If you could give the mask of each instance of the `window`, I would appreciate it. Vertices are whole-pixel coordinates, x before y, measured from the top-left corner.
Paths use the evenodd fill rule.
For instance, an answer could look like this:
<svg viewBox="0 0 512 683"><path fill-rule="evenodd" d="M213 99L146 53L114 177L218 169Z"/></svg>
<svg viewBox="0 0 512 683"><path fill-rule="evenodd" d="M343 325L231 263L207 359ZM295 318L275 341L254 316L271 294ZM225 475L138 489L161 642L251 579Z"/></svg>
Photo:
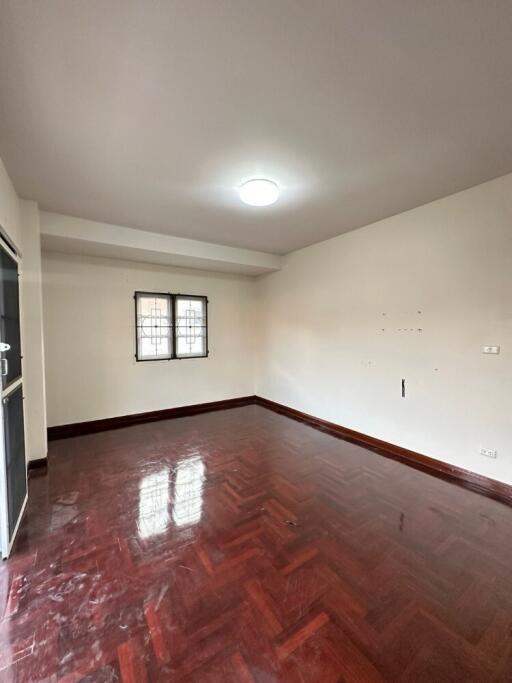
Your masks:
<svg viewBox="0 0 512 683"><path fill-rule="evenodd" d="M156 360L172 358L173 349L172 328L172 301L169 294L153 294L141 292L137 292L135 296L136 302L136 313L137 341L136 356L137 360Z"/></svg>
<svg viewBox="0 0 512 683"><path fill-rule="evenodd" d="M136 320L136 361L207 357L208 353L207 316L207 298L203 296L186 295L165 293L135 292Z"/></svg>
<svg viewBox="0 0 512 683"><path fill-rule="evenodd" d="M175 317L176 321L175 330L175 338L176 358L195 357L201 357L206 355L207 351L207 318L206 309L207 301L205 297L190 297L179 295L175 295Z"/></svg>

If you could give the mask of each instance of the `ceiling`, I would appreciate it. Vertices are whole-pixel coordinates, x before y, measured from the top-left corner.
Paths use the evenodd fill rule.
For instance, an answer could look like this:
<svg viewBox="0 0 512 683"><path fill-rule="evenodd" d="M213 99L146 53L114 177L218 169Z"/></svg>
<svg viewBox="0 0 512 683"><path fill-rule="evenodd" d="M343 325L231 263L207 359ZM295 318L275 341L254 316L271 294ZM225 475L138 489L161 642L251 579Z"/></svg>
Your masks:
<svg viewBox="0 0 512 683"><path fill-rule="evenodd" d="M508 0L434 0L425 3L406 0L211 0L44 0L0 0L0 153L20 195L37 201L45 210L172 235L276 253L286 253L512 171L512 3ZM266 208L245 207L238 198L237 186L251 177L267 177L279 183L282 193L278 203Z"/></svg>

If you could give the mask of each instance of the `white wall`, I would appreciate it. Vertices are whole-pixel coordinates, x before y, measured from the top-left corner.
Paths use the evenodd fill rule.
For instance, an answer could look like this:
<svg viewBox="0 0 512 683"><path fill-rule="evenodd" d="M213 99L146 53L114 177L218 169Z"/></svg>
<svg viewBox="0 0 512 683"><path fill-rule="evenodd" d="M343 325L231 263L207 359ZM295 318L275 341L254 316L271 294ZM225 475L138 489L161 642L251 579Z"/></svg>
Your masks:
<svg viewBox="0 0 512 683"><path fill-rule="evenodd" d="M8 175L5 166L0 158L0 227L19 250L21 247L21 235L19 210L19 200L13 185Z"/></svg>
<svg viewBox="0 0 512 683"><path fill-rule="evenodd" d="M57 425L253 394L257 394L373 436L508 483L512 483L512 179L510 175L286 256L282 270L254 281L240 277L84 256L49 253L43 257L45 349L49 425ZM177 291L209 295L211 358L153 363L135 363L133 293L137 289ZM501 344L500 356L482 355L481 346ZM479 455L480 447L498 449L496 461ZM401 399L401 379L406 378L407 397Z"/></svg>
<svg viewBox="0 0 512 683"><path fill-rule="evenodd" d="M40 238L39 212L36 202L20 200L20 218L21 240L23 257L20 264L21 270L21 320L24 392L25 400L25 431L27 460L46 458L47 453L46 411L42 306L41 249Z"/></svg>
<svg viewBox="0 0 512 683"><path fill-rule="evenodd" d="M21 276L20 301L25 407L25 422L26 460L32 460L46 457L46 433L44 383L42 340L42 310L39 219L38 209L36 203L20 200L0 158L0 227L22 255L19 266Z"/></svg>
<svg viewBox="0 0 512 683"><path fill-rule="evenodd" d="M258 284L261 331L255 393L319 417L488 476L512 484L512 174L496 180L305 249L286 256L282 270L262 278ZM481 355L481 346L488 344L501 344L500 356ZM481 446L498 449L496 461L479 455ZM401 379L406 378L407 398L401 399Z"/></svg>
<svg viewBox="0 0 512 683"><path fill-rule="evenodd" d="M253 300L255 288L254 282L241 276L205 272L85 256L43 253L43 292L48 422L50 426L130 414L249 395L254 391ZM133 295L135 290L164 291L207 295L209 299L209 340L210 354L209 358L136 363L135 359L134 304Z"/></svg>

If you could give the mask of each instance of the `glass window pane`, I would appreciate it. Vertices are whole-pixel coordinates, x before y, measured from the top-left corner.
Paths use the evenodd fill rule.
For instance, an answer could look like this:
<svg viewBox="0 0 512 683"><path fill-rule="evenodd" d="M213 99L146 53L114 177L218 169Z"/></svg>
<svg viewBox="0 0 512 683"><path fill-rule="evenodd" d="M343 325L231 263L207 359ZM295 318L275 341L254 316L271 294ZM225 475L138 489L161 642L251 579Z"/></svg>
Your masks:
<svg viewBox="0 0 512 683"><path fill-rule="evenodd" d="M172 337L171 333L172 323L171 296L164 294L155 294L137 293L137 356L139 360L164 359L172 357Z"/></svg>
<svg viewBox="0 0 512 683"><path fill-rule="evenodd" d="M207 332L206 307L206 297L194 297L176 296L176 355L179 357L199 357L206 356L207 350L206 338Z"/></svg>

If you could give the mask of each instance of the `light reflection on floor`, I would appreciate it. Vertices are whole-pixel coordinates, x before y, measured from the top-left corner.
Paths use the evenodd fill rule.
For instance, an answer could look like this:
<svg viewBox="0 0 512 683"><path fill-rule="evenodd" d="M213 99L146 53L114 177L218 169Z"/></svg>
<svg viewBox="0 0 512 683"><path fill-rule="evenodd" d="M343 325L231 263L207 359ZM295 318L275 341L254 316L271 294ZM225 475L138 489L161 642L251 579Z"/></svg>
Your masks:
<svg viewBox="0 0 512 683"><path fill-rule="evenodd" d="M178 463L175 473L174 486L174 497L172 516L174 523L178 526L188 525L198 523L201 519L203 500L203 486L205 478L205 467L203 461L200 456L197 456Z"/></svg>
<svg viewBox="0 0 512 683"><path fill-rule="evenodd" d="M170 520L168 511L169 501L169 469L166 467L161 470L147 475L141 480L139 487L139 511L138 524L139 534L141 538L145 539L164 532L167 528Z"/></svg>
<svg viewBox="0 0 512 683"><path fill-rule="evenodd" d="M143 540L162 533L168 528L170 522L169 507L172 500L172 520L176 526L184 526L198 523L201 519L203 500L203 488L205 477L205 467L201 456L194 456L178 463L173 472L173 485L172 496L170 488L172 470L166 467L159 471L146 475L141 481L139 487L139 506L138 525L139 535Z"/></svg>

